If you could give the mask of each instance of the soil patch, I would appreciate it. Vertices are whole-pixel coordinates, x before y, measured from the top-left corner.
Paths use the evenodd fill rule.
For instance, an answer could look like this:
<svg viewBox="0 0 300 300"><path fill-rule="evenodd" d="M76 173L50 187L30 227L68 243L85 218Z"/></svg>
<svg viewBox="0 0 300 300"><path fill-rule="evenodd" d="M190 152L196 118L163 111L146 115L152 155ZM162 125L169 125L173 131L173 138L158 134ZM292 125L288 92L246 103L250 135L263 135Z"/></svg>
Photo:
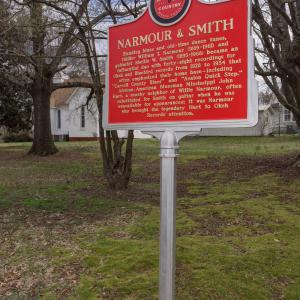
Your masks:
<svg viewBox="0 0 300 300"><path fill-rule="evenodd" d="M204 216L200 216L189 214L189 217L194 220L197 224L195 230L192 234L204 236L232 236L232 233L226 231L228 228L238 226L248 228L251 232L248 234L242 234L245 235L257 236L272 232L272 230L268 227L266 222L262 220L258 220L254 218L250 215L244 213L232 218L229 218L221 215L217 212L212 212L211 214Z"/></svg>
<svg viewBox="0 0 300 300"><path fill-rule="evenodd" d="M218 172L223 174L224 181L247 179L258 176L270 173L274 173L281 177L284 180L289 181L300 177L300 170L292 166L297 157L295 154L291 155L255 157L243 157L235 158L217 159L213 158L207 159L195 160L192 162L184 165L180 165L178 175L180 179L185 179L189 175L195 179L201 175L201 172L212 172L205 178L214 177Z"/></svg>

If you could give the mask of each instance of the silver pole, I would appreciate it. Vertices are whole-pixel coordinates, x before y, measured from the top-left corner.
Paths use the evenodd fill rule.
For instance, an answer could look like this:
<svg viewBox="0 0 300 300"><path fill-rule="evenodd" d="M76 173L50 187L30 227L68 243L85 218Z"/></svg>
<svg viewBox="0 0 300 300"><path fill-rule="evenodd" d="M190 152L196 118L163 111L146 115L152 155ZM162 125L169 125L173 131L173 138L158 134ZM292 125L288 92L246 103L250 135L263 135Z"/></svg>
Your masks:
<svg viewBox="0 0 300 300"><path fill-rule="evenodd" d="M160 141L161 173L161 199L160 234L160 271L159 294L159 300L175 300L175 280L176 258L176 162L178 154L178 143L176 135L173 131L165 131L162 135Z"/></svg>

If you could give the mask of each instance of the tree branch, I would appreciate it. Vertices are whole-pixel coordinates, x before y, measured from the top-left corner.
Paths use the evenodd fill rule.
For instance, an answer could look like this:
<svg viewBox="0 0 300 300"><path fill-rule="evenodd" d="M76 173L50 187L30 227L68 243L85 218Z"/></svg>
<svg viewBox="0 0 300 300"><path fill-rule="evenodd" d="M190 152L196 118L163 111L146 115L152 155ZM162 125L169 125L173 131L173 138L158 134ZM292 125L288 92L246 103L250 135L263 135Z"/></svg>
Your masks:
<svg viewBox="0 0 300 300"><path fill-rule="evenodd" d="M292 21L285 11L283 11L283 9L272 0L268 0L270 4L283 18L290 27L291 28L294 35L300 35L300 32L298 28L297 23Z"/></svg>
<svg viewBox="0 0 300 300"><path fill-rule="evenodd" d="M52 86L52 91L54 91L58 89L70 88L77 87L93 89L94 87L93 83L91 82L73 81L72 82L54 83ZM103 88L106 86L102 85L102 89Z"/></svg>

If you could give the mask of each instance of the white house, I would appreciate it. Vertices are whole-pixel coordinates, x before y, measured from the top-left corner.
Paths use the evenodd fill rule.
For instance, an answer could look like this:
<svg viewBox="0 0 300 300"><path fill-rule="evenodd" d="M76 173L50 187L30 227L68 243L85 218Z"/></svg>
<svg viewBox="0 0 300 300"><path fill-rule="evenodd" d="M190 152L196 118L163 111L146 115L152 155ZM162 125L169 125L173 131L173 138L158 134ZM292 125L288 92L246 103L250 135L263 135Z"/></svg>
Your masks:
<svg viewBox="0 0 300 300"><path fill-rule="evenodd" d="M95 101L90 101L89 105L86 105L87 98L89 94L89 90L84 88L67 88L57 90L52 94L50 104L51 102L51 129L55 140L95 140L99 135L97 108Z"/></svg>
<svg viewBox="0 0 300 300"><path fill-rule="evenodd" d="M223 128L213 128L203 129L199 135L200 136L265 136L269 135L273 133L273 129L274 111L271 105L260 105L258 115L258 122L255 126L251 127Z"/></svg>
<svg viewBox="0 0 300 300"><path fill-rule="evenodd" d="M273 132L278 134L283 133L295 133L299 130L294 117L292 113L287 109L277 102L272 105L273 111L274 109L273 122Z"/></svg>
<svg viewBox="0 0 300 300"><path fill-rule="evenodd" d="M99 136L98 109L97 108L96 101L93 97L87 105L87 98L90 92L89 89L83 88L66 88L64 89L59 89L53 92L51 98L50 103L51 125L52 134L57 142L58 140L81 141L96 140ZM135 131L134 134L136 138L150 138L150 136L143 134L139 131ZM126 137L127 131L119 130L119 137Z"/></svg>

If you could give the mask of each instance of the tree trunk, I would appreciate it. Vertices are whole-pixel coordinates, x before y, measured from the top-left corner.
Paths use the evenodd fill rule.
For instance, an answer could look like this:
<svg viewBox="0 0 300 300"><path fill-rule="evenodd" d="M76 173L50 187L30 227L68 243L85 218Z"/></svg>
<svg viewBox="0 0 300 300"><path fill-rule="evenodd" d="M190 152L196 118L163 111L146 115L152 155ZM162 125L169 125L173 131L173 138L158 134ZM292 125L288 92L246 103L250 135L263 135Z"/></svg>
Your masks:
<svg viewBox="0 0 300 300"><path fill-rule="evenodd" d="M34 129L34 137L32 146L29 152L29 154L44 156L51 155L59 151L55 146L51 132L50 108L51 86L52 82L52 78L46 78L43 76L37 76L33 83L31 90L31 94L33 99L34 109L33 119Z"/></svg>
<svg viewBox="0 0 300 300"><path fill-rule="evenodd" d="M100 134L99 138L100 148L102 156L103 170L105 176L108 183L109 188L112 190L123 190L127 189L130 180L132 168L132 155L134 135L132 130L128 132L128 136L126 140L126 147L124 155L122 154L122 150L125 143L125 140L118 137L117 131L106 131L106 136L102 124L102 102L103 96L96 94L98 106L99 116L99 128Z"/></svg>
<svg viewBox="0 0 300 300"><path fill-rule="evenodd" d="M130 179L132 168L132 158L133 140L134 138L133 131L128 131L128 136L126 140L126 147L124 155L122 154L122 150L125 140L119 139L116 132L110 131L106 131L106 136L105 136L103 128L100 128L100 136L99 140L102 157L103 165L103 171L108 183L110 190L122 190L127 189Z"/></svg>

